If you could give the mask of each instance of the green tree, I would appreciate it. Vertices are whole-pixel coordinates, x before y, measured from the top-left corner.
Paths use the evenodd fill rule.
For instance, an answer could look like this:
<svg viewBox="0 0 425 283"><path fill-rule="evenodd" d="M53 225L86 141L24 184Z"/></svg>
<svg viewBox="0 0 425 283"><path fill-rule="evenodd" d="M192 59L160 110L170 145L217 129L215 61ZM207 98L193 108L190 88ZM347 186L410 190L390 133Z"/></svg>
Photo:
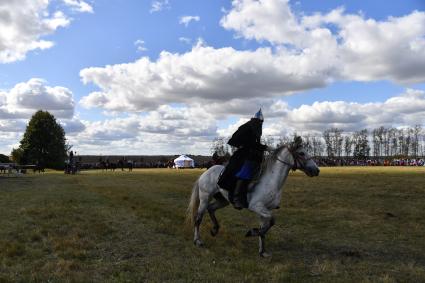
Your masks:
<svg viewBox="0 0 425 283"><path fill-rule="evenodd" d="M21 148L16 148L18 149L13 148L11 154L12 161L16 163L20 164L24 163L22 161L23 152Z"/></svg>
<svg viewBox="0 0 425 283"><path fill-rule="evenodd" d="M48 112L39 110L32 117L27 126L23 139L21 140L19 150L23 151L19 163L36 164L45 167L58 169L63 168L67 153L67 148L64 130L56 120L54 116Z"/></svg>
<svg viewBox="0 0 425 283"><path fill-rule="evenodd" d="M8 163L10 162L9 157L3 154L0 154L0 163Z"/></svg>

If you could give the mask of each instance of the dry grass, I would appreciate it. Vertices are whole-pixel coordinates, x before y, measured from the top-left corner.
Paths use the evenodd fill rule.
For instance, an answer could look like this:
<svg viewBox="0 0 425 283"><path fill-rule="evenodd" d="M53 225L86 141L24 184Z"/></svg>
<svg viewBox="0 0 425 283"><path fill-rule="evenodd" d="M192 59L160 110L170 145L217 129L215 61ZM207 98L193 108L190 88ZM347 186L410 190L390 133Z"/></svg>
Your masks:
<svg viewBox="0 0 425 283"><path fill-rule="evenodd" d="M0 178L0 282L88 282L131 282L135 281L164 282L208 281L213 282L252 282L256 281L277 282L420 282L425 280L425 216L425 168L377 168L322 168L321 177L309 178L297 172L292 173L285 188L280 209L276 211L277 223L268 235L268 249L274 253L271 259L260 259L257 254L257 239L242 237L247 229L257 225L256 217L247 211L239 212L228 207L217 213L222 229L216 238L209 236L210 220L205 218L202 231L207 248L199 249L193 246L191 232L184 228L184 215L193 182L201 174L201 170L137 170L133 172L85 172L81 175L71 176L56 172L12 178Z"/></svg>

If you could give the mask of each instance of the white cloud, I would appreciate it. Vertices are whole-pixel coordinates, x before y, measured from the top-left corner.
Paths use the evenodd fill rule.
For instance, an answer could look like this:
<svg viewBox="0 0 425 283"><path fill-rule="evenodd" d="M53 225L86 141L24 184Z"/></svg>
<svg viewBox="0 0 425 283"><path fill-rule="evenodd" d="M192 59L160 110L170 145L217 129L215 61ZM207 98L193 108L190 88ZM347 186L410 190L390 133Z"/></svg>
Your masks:
<svg viewBox="0 0 425 283"><path fill-rule="evenodd" d="M46 81L34 77L27 82L19 83L10 90L5 92L0 92L0 118L29 118L36 110L46 110L53 113L57 118L72 118L74 111L74 102L72 92L66 88L57 86L55 87L46 86Z"/></svg>
<svg viewBox="0 0 425 283"><path fill-rule="evenodd" d="M76 144L87 152L94 153L100 153L95 145L102 143L103 154L107 154L113 150L119 154L152 154L156 153L169 154L187 153L208 154L212 141L215 136L229 137L241 124L245 122L262 106L265 119L263 131L263 136L283 136L296 132L300 134L315 134L320 135L323 130L333 127L340 128L348 132L366 128L370 129L382 126L391 127L399 127L412 126L418 124L425 126L425 90L407 89L404 93L390 98L383 102L363 103L340 101L324 101L292 108L285 102L280 100L268 100L262 105L258 105L259 101L233 101L229 103L215 104L196 104L186 107L159 106L157 110L150 111L142 115L132 115L126 118L116 118L100 122L85 122L87 129L76 136ZM237 121L224 128L218 128L219 120L229 117L224 113L239 112Z"/></svg>
<svg viewBox="0 0 425 283"><path fill-rule="evenodd" d="M84 1L78 0L63 0L65 4L72 8L74 10L78 12L94 13L93 12L93 8L91 5Z"/></svg>
<svg viewBox="0 0 425 283"><path fill-rule="evenodd" d="M277 44L288 43L297 45L301 45L307 32L300 25L297 18L292 12L289 5L289 0L234 0L232 3L232 9L222 18L220 22L223 27L230 30L235 30L239 36L249 39L254 39L259 41L266 40Z"/></svg>
<svg viewBox="0 0 425 283"><path fill-rule="evenodd" d="M328 74L333 72L333 66L329 63L332 59L326 60L325 56L320 57L313 51L308 54L292 54L283 49L274 52L269 48L261 48L254 51L238 51L232 48L226 48L216 49L198 44L189 52L182 54L175 54L167 52L162 52L157 61L151 61L146 56L133 63L114 65L101 68L89 68L81 70L80 75L84 83L93 83L99 87L100 91L94 92L83 98L80 102L84 107L101 107L109 110L124 111L143 111L156 109L158 106L171 103L185 103L189 104L198 103L227 102L233 99L240 99L267 98L285 95L298 91L325 86L328 79Z"/></svg>
<svg viewBox="0 0 425 283"><path fill-rule="evenodd" d="M295 51L307 53L314 49L317 54L329 54L335 58L334 64L340 68L340 78L350 80L364 81L381 80L390 80L401 83L425 82L425 12L414 11L408 15L401 17L390 17L383 21L377 21L373 19L365 19L363 15L357 14L346 14L340 7L326 14L318 13L308 16L294 14L291 10L288 0L233 0L232 8L221 20L221 24L224 28L236 31L238 36L259 41L267 41L278 46L289 44ZM337 31L332 32L331 26Z"/></svg>
<svg viewBox="0 0 425 283"><path fill-rule="evenodd" d="M287 106L281 107L279 118L275 117L271 118L272 124L271 128L277 129L278 124L282 125L282 128L291 129L291 131L322 131L327 128L336 127L348 131L358 130L364 128L373 128L381 126L399 126L412 126L417 124L425 126L425 91L419 90L407 89L405 93L390 98L383 102L363 103L340 101L331 102L327 101L321 102L315 102L311 105L303 105L297 108L291 109Z"/></svg>
<svg viewBox="0 0 425 283"><path fill-rule="evenodd" d="M151 6L150 13L158 12L163 10L165 9L169 9L170 7L169 1L167 0L158 0L156 1L152 1Z"/></svg>
<svg viewBox="0 0 425 283"><path fill-rule="evenodd" d="M71 20L61 11L49 12L51 0L20 0L18 1L0 1L0 63L9 63L25 59L27 53L36 50L42 50L50 48L54 45L54 41L44 40L42 38L53 33L58 29L69 25ZM92 11L90 6L85 1L69 0L63 0L68 4L75 8L81 12L87 12Z"/></svg>
<svg viewBox="0 0 425 283"><path fill-rule="evenodd" d="M338 101L316 102L310 105L304 105L294 108L289 107L284 101L271 99L259 106L260 100L242 101L232 101L220 104L194 104L190 106L175 106L163 105L154 110L141 114L133 114L126 117L112 118L101 121L81 121L77 118L58 119L65 129L70 143L78 152L86 154L134 154L177 154L181 153L208 154L214 137L219 136L229 137L241 124L245 122L262 106L265 117L263 135L279 136L297 132L302 134L309 133L319 133L325 129L332 127L337 127L347 131L351 131L382 126L411 126L417 124L423 124L425 120L425 90L407 89L405 93L390 98L383 102L361 103ZM6 119L0 120L0 136L8 136L8 143L1 143L7 148L11 148L21 138L19 133L23 132L27 119ZM219 119L227 118L227 112L237 112L240 118L234 123L225 128L218 128ZM0 104L8 100L0 95Z"/></svg>
<svg viewBox="0 0 425 283"><path fill-rule="evenodd" d="M179 22L180 24L184 24L187 27L192 21L196 22L200 21L200 17L198 16L181 16Z"/></svg>
<svg viewBox="0 0 425 283"><path fill-rule="evenodd" d="M173 103L183 103L187 105L208 103L218 108L231 102L256 99L261 100L279 97L310 89L323 87L336 80L346 80L365 81L384 79L400 83L425 82L425 13L415 11L404 17L390 18L386 21L379 22L356 15L345 14L342 9L336 9L325 15L318 13L311 16L296 17L291 11L287 1L279 0L257 1L246 0L234 1L231 11L221 20L224 27L234 29L244 36L272 42L275 46L242 51L229 47L216 49L199 42L188 52L181 54L163 51L155 62L146 57L131 63L84 69L79 73L83 82L96 84L100 89L81 99L81 104L86 107L97 107L115 111L142 111L153 110L161 105ZM339 31L336 33L326 26L330 24L336 25ZM240 114L237 110L226 114ZM295 30L288 31L289 26Z"/></svg>
<svg viewBox="0 0 425 283"><path fill-rule="evenodd" d="M139 39L135 41L134 44L139 52L142 52L148 50L145 46L145 41L140 39Z"/></svg>
<svg viewBox="0 0 425 283"><path fill-rule="evenodd" d="M0 120L0 133L21 133L25 130L26 124L24 120Z"/></svg>
<svg viewBox="0 0 425 283"><path fill-rule="evenodd" d="M85 125L85 130L75 135L70 136L70 141L81 152L97 154L101 153L108 154L112 152L115 154L171 154L188 153L199 154L203 153L210 148L212 139L217 135L217 131L216 121L213 116L206 113L202 108L196 107L189 108L185 107L179 107L161 106L158 110L149 112L145 115L133 115L123 118L115 118L96 122L82 121ZM101 149L98 145L102 145Z"/></svg>
<svg viewBox="0 0 425 283"><path fill-rule="evenodd" d="M86 126L80 120L76 118L71 118L73 119L64 119L60 120L60 124L61 124L64 130L67 135L74 135L81 132L85 130Z"/></svg>
<svg viewBox="0 0 425 283"><path fill-rule="evenodd" d="M156 111L152 111L140 121L140 130L145 132L154 133L163 133L171 135L175 137L181 137L185 138L197 136L200 137L211 137L216 135L216 121L213 115L209 114L200 106L189 107L176 107L164 106L159 107Z"/></svg>

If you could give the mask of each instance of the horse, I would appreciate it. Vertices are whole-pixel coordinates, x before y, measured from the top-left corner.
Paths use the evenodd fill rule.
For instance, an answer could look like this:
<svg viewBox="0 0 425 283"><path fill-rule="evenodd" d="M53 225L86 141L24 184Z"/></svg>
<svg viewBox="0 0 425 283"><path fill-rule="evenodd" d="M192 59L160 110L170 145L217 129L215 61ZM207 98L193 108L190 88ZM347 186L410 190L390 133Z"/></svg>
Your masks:
<svg viewBox="0 0 425 283"><path fill-rule="evenodd" d="M249 184L247 195L248 209L258 215L260 219L260 224L259 228L253 228L248 231L245 236L248 237L257 236L259 239L259 255L262 257L268 257L272 255L266 252L265 245L265 236L269 229L275 224L275 220L272 214L272 210L279 208L283 186L288 176L290 170L300 170L310 177L318 176L320 170L312 158L303 147L301 137L295 137L293 142L287 145L282 145L273 150L263 163L262 169L259 177L258 182ZM228 205L228 192L217 185L218 180L224 168L222 165L215 165L203 173L194 184L186 215L188 220L193 224L194 230L194 236L193 243L200 248L204 245L200 235L200 227L204 213L208 211L210 217L213 224L211 231L211 236L216 236L219 231L219 224L215 215L215 211ZM211 202L214 197L215 201Z"/></svg>

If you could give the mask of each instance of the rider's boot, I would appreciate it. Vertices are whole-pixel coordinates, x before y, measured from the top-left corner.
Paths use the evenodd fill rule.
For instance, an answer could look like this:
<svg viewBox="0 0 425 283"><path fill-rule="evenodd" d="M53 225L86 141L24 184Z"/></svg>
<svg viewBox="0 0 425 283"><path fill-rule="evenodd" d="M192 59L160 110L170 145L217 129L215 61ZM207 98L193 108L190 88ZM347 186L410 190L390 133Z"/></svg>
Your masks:
<svg viewBox="0 0 425 283"><path fill-rule="evenodd" d="M247 184L248 186L249 181L240 179L238 179L236 185L233 195L233 207L236 209L240 210L245 207L246 200L243 199L246 197Z"/></svg>

